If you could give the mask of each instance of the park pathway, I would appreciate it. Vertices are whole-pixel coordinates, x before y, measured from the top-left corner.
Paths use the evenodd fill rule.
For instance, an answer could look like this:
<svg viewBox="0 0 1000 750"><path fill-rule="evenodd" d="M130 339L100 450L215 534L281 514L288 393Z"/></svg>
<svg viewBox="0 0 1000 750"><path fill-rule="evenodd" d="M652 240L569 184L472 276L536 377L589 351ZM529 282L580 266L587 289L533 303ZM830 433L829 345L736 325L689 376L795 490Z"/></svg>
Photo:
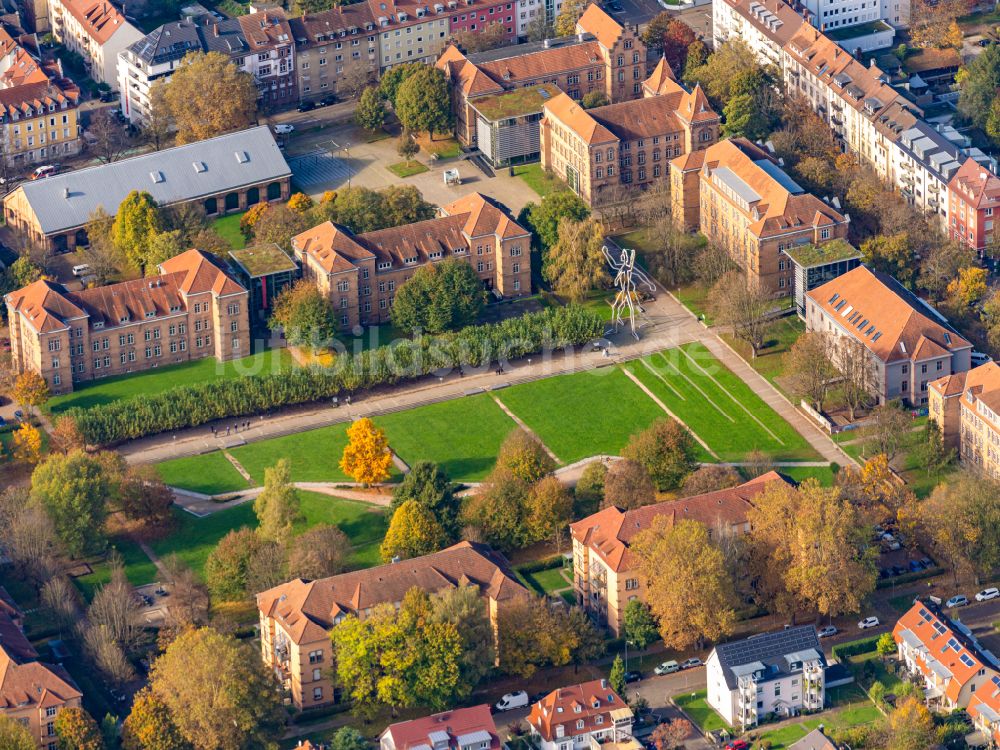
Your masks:
<svg viewBox="0 0 1000 750"><path fill-rule="evenodd" d="M563 463L556 455L527 424L496 396L492 394L492 399L504 413L522 429L527 434L535 438L542 447L546 453L553 461L557 465Z"/></svg>

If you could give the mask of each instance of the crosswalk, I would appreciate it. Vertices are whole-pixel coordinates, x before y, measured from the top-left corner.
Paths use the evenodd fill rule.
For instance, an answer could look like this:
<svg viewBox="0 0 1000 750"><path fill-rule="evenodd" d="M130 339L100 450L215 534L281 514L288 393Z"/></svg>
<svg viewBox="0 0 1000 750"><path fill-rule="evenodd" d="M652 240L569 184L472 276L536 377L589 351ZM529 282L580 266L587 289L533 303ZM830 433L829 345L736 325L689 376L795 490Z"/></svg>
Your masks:
<svg viewBox="0 0 1000 750"><path fill-rule="evenodd" d="M341 185L347 183L351 174L349 165L342 159L327 152L315 152L288 159L295 184L306 191L315 186L322 185L328 189L335 189Z"/></svg>

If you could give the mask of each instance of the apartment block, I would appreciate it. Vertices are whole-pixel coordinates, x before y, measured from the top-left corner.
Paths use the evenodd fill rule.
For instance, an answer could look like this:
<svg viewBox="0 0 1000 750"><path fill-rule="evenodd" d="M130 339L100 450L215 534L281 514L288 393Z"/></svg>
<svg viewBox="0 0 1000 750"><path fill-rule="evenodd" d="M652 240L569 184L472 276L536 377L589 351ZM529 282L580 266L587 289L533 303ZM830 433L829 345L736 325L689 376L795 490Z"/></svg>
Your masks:
<svg viewBox="0 0 1000 750"><path fill-rule="evenodd" d="M266 110L284 109L297 103L299 99L295 58L295 45L289 23L281 8L267 8L238 17L238 21L247 46L246 54L235 58L236 65L253 76L258 92L259 106Z"/></svg>
<svg viewBox="0 0 1000 750"><path fill-rule="evenodd" d="M824 708L826 659L814 626L806 625L775 632L759 634L746 639L721 644L715 647L706 661L707 701L730 725L743 731L756 726L771 714L781 717L795 716L802 711L816 711Z"/></svg>
<svg viewBox="0 0 1000 750"><path fill-rule="evenodd" d="M532 706L527 719L529 730L542 750L595 750L600 747L610 750L638 750L642 747L632 735L634 716L626 701L621 698L604 678L554 690Z"/></svg>
<svg viewBox="0 0 1000 750"><path fill-rule="evenodd" d="M934 707L944 710L967 708L977 691L997 676L1000 665L994 655L982 647L969 628L960 621L946 617L938 605L929 600L919 600L897 621L892 633L897 645L899 659L908 672L920 680L926 700Z"/></svg>
<svg viewBox="0 0 1000 750"><path fill-rule="evenodd" d="M658 517L665 516L673 523L683 520L695 520L705 525L717 536L743 535L749 532L748 514L753 506L753 499L774 483L788 483L781 475L773 471L736 487L625 511L611 506L570 525L574 562L574 591L578 602L597 623L606 627L617 637L622 634L624 610L630 600L645 601L646 583L639 569L639 564L630 548L631 540Z"/></svg>
<svg viewBox="0 0 1000 750"><path fill-rule="evenodd" d="M374 17L368 3L360 2L338 6L322 12L307 14L289 21L296 49L297 85L300 99L312 101L333 94L346 97L349 93L343 85L344 80L366 79L373 84L379 77L379 46Z"/></svg>
<svg viewBox="0 0 1000 750"><path fill-rule="evenodd" d="M462 542L437 553L313 581L297 579L257 594L263 662L275 671L294 706L300 709L316 708L340 702L340 695L331 678L332 652L329 631L347 617L367 618L378 605L399 605L408 590L414 587L435 593L465 585L476 587L485 601L488 614L495 627L499 609L528 594L518 582L505 558L485 545Z"/></svg>
<svg viewBox="0 0 1000 750"><path fill-rule="evenodd" d="M108 0L49 0L49 12L52 33L55 39L71 51L81 55L90 77L98 83L105 83L114 88L117 77L118 54L143 37L143 33L129 22L121 11Z"/></svg>
<svg viewBox="0 0 1000 750"><path fill-rule="evenodd" d="M459 708L408 721L396 722L383 731L379 738L379 750L500 750L506 746L499 736L489 705L481 704L475 706Z"/></svg>
<svg viewBox="0 0 1000 750"><path fill-rule="evenodd" d="M595 90L604 93L613 104L643 96L642 82L647 78L646 49L639 36L637 28L622 26L596 4L591 4L577 22L577 36L516 45L467 55L454 45L448 46L436 63L452 83L452 106L457 137L464 145L475 146L479 138L478 121L473 105L477 97L494 96L518 89L550 83L575 100Z"/></svg>
<svg viewBox="0 0 1000 750"><path fill-rule="evenodd" d="M847 237L849 219L834 208L806 191L787 175L768 152L744 138L736 137L671 160L671 199L675 224L687 230L698 229L712 242L726 250L737 265L775 296L791 295L794 288L794 265L784 251L798 245L818 245Z"/></svg>
<svg viewBox="0 0 1000 750"><path fill-rule="evenodd" d="M1000 479L1000 366L992 361L977 367L934 380L929 385L929 416L940 428L946 446L957 449L962 464L980 471L995 479Z"/></svg>
<svg viewBox="0 0 1000 750"><path fill-rule="evenodd" d="M159 275L73 292L54 282L42 279L6 296L14 368L18 373L32 370L43 375L52 393L70 393L76 383L212 356L220 362L249 355L248 294L213 257L198 250L190 250L159 265Z"/></svg>
<svg viewBox="0 0 1000 750"><path fill-rule="evenodd" d="M1000 179L987 168L968 157L948 184L949 216L948 233L951 239L973 248L981 255L997 256L997 235L994 231L994 222L1000 214Z"/></svg>
<svg viewBox="0 0 1000 750"><path fill-rule="evenodd" d="M669 85L661 82L654 93L648 87L643 98L596 108L586 109L564 93L545 101L541 126L541 166L565 179L570 188L592 206L599 206L617 198L617 186L644 188L669 178L669 163L671 159L709 146L719 140L720 118L711 107L699 85L690 93L668 77ZM669 68L664 59L659 68Z"/></svg>
<svg viewBox="0 0 1000 750"><path fill-rule="evenodd" d="M518 36L517 27L517 11L515 2L495 2L495 0L486 0L486 2L480 2L466 3L450 9L450 33L480 33L494 25L498 25L503 29L502 40L506 45L515 42Z"/></svg>
<svg viewBox="0 0 1000 750"><path fill-rule="evenodd" d="M498 297L515 297L530 294L530 233L514 221L503 206L479 193L473 193L439 209L440 217L408 225L359 234L331 222L325 222L292 238L292 248L306 278L312 279L335 306L342 329L389 322L395 292L420 266L454 258L461 259L473 265L485 288Z"/></svg>
<svg viewBox="0 0 1000 750"><path fill-rule="evenodd" d="M969 369L971 365L972 344L961 336L940 313L906 289L889 275L858 266L845 274L806 293L806 330L827 332L837 336L846 336L866 347L875 378L874 396L882 403L897 398L914 406L928 405L930 382Z"/></svg>

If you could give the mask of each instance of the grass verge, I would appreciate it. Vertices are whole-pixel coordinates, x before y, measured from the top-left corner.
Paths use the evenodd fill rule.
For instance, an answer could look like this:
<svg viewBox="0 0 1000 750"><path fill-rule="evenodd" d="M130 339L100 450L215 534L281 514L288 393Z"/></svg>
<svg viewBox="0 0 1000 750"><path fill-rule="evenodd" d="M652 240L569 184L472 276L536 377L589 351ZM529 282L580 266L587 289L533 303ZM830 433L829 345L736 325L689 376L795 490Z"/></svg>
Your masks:
<svg viewBox="0 0 1000 750"><path fill-rule="evenodd" d="M387 169L400 178L406 178L429 171L427 166L416 160L399 162L388 166Z"/></svg>

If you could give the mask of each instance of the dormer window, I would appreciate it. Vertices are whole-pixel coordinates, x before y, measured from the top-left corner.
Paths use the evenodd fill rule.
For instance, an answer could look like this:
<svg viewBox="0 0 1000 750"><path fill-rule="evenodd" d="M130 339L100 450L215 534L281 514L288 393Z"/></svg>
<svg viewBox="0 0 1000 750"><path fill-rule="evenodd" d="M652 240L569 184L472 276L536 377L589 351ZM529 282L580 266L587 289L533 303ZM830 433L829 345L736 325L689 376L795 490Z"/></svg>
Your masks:
<svg viewBox="0 0 1000 750"><path fill-rule="evenodd" d="M378 270L385 270L391 268L392 263L388 261L382 261L384 262L379 262L377 266Z"/></svg>
<svg viewBox="0 0 1000 750"><path fill-rule="evenodd" d="M119 318L119 322L120 324L124 324L128 322L129 321L129 317L127 315Z"/></svg>
<svg viewBox="0 0 1000 750"><path fill-rule="evenodd" d="M581 730L584 729L585 724L584 720L580 719L579 719L576 724L576 728Z"/></svg>
<svg viewBox="0 0 1000 750"><path fill-rule="evenodd" d="M599 725L603 724L603 719L604 719L603 715L599 715L595 717L595 723Z"/></svg>
<svg viewBox="0 0 1000 750"><path fill-rule="evenodd" d="M592 704L593 709L597 709L601 706L600 705L599 701L595 699Z"/></svg>
<svg viewBox="0 0 1000 750"><path fill-rule="evenodd" d="M574 712L578 714L583 712L582 711L582 706L578 705L574 705Z"/></svg>

